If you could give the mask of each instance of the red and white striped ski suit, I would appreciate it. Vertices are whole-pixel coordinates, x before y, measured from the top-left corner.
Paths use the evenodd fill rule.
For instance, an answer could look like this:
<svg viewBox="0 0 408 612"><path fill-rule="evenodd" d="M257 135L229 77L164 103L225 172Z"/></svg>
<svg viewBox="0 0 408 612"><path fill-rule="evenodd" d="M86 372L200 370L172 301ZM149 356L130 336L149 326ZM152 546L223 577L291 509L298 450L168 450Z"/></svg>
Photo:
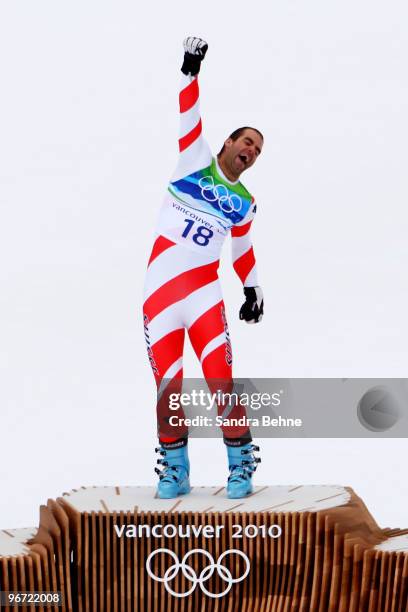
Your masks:
<svg viewBox="0 0 408 612"><path fill-rule="evenodd" d="M180 114L179 161L166 195L159 217L156 237L148 264L144 293L144 326L149 358L158 389L158 433L161 441L171 441L187 434L186 428L171 432L163 426L167 412L167 388L180 388L183 375L183 347L186 329L205 376L211 388L211 378L225 381L224 391L232 388L232 352L221 289L217 273L221 248L226 235L231 231L233 265L244 286L258 286L255 259L250 236L250 228L256 209L253 198L239 181L232 183L223 174L202 135L202 126L199 108L199 90L197 77L182 75L181 89L179 94ZM224 435L228 437L240 437L248 428L224 428ZM246 413L238 405L229 416L236 418Z"/></svg>

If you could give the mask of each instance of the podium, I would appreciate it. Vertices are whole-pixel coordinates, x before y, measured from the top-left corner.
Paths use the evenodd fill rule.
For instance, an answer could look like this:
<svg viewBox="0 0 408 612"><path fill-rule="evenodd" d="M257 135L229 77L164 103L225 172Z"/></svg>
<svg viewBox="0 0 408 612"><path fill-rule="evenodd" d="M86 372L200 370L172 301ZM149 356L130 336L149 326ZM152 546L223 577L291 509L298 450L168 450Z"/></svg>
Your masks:
<svg viewBox="0 0 408 612"><path fill-rule="evenodd" d="M4 530L0 532L0 583L2 591L59 591L63 600L62 608L52 604L25 609L105 612L222 610L261 611L380 611L405 612L408 608L408 530L380 529L362 501L351 488L339 486L256 486L253 494L244 499L228 500L224 487L194 487L189 495L169 500L157 499L153 487L81 487L41 506L39 527L25 530ZM15 610L3 604L2 610Z"/></svg>

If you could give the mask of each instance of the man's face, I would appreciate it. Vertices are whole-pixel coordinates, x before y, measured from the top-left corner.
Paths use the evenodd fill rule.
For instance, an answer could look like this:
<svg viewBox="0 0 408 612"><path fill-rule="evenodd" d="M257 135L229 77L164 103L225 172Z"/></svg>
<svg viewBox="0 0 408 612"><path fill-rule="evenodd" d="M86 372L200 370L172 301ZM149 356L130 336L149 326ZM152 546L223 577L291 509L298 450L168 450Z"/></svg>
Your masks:
<svg viewBox="0 0 408 612"><path fill-rule="evenodd" d="M254 130L247 128L234 142L230 137L225 141L224 160L231 171L238 176L244 171L253 165L262 150L263 144L263 140L259 133Z"/></svg>

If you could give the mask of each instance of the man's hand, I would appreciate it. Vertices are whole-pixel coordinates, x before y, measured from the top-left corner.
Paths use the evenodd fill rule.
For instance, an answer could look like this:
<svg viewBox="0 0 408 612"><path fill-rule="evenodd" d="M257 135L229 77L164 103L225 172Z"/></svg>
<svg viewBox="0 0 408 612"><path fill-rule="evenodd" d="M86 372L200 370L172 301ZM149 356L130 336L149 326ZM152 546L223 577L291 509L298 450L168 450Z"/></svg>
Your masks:
<svg viewBox="0 0 408 612"><path fill-rule="evenodd" d="M204 58L208 48L208 44L203 40L197 37L187 37L183 42L184 51L185 51L183 64L181 69L184 74L194 76L199 73L201 62Z"/></svg>
<svg viewBox="0 0 408 612"><path fill-rule="evenodd" d="M241 307L239 314L240 319L245 321L251 324L260 322L262 320L263 312L263 307L264 303L262 291L260 287L244 287L244 292L246 299L245 303Z"/></svg>
<svg viewBox="0 0 408 612"><path fill-rule="evenodd" d="M208 48L207 42L197 37L187 37L183 42L184 52L193 55L197 55L203 59L205 55Z"/></svg>

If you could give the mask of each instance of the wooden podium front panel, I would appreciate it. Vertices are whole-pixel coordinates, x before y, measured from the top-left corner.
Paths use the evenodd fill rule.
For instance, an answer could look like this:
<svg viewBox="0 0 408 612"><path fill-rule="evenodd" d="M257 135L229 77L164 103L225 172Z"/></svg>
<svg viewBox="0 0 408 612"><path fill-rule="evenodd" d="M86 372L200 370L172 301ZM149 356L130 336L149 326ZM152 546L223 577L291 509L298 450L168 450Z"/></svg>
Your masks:
<svg viewBox="0 0 408 612"><path fill-rule="evenodd" d="M170 500L158 500L152 487L94 487L77 489L41 507L39 529L0 531L0 584L2 590L59 590L65 599L62 608L35 606L26 610L62 610L70 612L145 612L187 612L205 611L276 612L314 611L323 612L408 612L408 530L380 529L362 501L351 489L337 486L281 486L277 487L257 487L252 495L242 500L229 500L223 487L195 487L190 495ZM126 528L144 528L136 537L126 537ZM160 580L172 564L173 572L166 585ZM219 537L205 537L205 526ZM160 526L169 526L166 533L160 532ZM146 570L149 556L152 575ZM13 608L3 606L2 610L11 612ZM185 557L184 573L180 565ZM239 531L243 537L235 537Z"/></svg>

